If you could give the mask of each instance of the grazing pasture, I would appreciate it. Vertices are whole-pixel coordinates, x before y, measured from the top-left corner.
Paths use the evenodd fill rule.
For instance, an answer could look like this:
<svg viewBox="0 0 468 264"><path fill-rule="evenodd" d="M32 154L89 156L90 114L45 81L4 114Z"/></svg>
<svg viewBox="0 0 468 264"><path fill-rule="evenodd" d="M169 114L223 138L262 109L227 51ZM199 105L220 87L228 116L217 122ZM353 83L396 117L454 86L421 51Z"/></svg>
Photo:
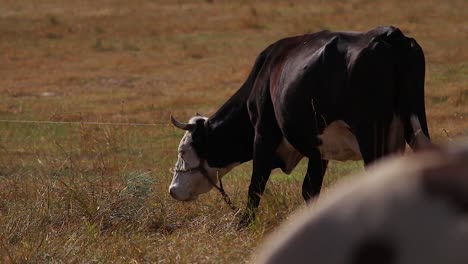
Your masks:
<svg viewBox="0 0 468 264"><path fill-rule="evenodd" d="M170 197L167 189L172 176L169 170L176 160L178 143L183 133L169 124L170 112L182 120L198 112L209 116L241 86L250 70L258 53L267 45L280 38L326 29L364 31L379 25L397 25L406 35L416 38L426 54L426 107L429 129L434 142L445 142L459 136L468 136L468 26L468 3L462 0L440 1L368 1L364 0L336 1L194 1L113 1L1 0L0 8L0 120L44 120L63 123L0 123L0 263L39 263L43 262L110 263L246 263L251 253L265 235L278 225L295 209L303 205L300 191L306 164L301 164L290 177L276 171L269 182L255 224L244 230L237 232L233 214L214 190L192 203L177 202ZM244 206L252 164L244 164L228 174L223 182L234 204ZM363 170L360 162L331 162L324 180L325 189L350 172ZM144 123L154 126L92 125L79 122Z"/></svg>

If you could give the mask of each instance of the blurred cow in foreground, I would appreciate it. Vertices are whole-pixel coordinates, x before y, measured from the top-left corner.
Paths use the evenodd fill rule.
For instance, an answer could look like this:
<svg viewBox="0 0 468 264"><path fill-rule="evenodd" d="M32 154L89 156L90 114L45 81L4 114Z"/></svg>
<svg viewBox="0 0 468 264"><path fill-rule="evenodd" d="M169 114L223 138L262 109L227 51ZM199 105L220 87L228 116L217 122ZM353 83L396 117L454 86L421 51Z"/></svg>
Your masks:
<svg viewBox="0 0 468 264"><path fill-rule="evenodd" d="M386 264L445 263L468 264L468 140L465 143L428 151L413 155L385 160L371 167L362 175L344 181L322 196L312 205L293 216L267 239L255 256L254 263L331 263L335 264L372 263Z"/></svg>

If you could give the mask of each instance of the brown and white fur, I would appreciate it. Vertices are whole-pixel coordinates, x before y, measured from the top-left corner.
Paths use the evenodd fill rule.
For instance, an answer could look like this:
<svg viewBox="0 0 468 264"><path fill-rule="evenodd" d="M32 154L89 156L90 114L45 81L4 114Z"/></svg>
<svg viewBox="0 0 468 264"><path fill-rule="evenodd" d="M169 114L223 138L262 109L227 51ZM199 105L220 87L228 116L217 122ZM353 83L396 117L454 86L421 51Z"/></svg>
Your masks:
<svg viewBox="0 0 468 264"><path fill-rule="evenodd" d="M325 264L380 263L389 264L440 263L459 264L468 263L468 140L461 144L438 148L407 156L387 159L376 163L365 172L339 183L306 208L292 216L269 237L256 253L253 262L258 263L316 263Z"/></svg>

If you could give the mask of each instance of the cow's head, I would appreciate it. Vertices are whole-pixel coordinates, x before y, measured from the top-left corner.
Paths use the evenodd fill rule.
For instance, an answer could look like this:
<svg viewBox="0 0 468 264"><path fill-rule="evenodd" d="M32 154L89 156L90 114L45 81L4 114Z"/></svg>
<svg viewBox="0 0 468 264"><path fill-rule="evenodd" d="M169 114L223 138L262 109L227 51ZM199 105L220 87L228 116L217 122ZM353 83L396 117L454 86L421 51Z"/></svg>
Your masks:
<svg viewBox="0 0 468 264"><path fill-rule="evenodd" d="M207 117L196 115L190 119L188 123L183 123L178 121L171 115L171 121L174 126L186 131L180 142L178 149L178 158L173 171L173 178L169 188L169 192L174 199L182 201L188 201L195 200L201 194L208 192L214 187L212 183L216 183L218 179L227 173L234 166L229 166L225 168L219 168L211 167L206 157L206 150L209 144L206 126L205 124Z"/></svg>

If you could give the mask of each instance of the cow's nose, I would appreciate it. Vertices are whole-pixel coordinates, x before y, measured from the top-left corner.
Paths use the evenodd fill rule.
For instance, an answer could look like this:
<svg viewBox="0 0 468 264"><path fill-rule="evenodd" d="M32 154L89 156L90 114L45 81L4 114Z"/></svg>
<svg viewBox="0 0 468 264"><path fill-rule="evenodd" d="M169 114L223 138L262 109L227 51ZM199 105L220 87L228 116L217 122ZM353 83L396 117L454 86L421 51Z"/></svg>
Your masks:
<svg viewBox="0 0 468 264"><path fill-rule="evenodd" d="M172 187L171 189L170 187L169 191L170 195L175 199L177 200L177 196L175 194Z"/></svg>

